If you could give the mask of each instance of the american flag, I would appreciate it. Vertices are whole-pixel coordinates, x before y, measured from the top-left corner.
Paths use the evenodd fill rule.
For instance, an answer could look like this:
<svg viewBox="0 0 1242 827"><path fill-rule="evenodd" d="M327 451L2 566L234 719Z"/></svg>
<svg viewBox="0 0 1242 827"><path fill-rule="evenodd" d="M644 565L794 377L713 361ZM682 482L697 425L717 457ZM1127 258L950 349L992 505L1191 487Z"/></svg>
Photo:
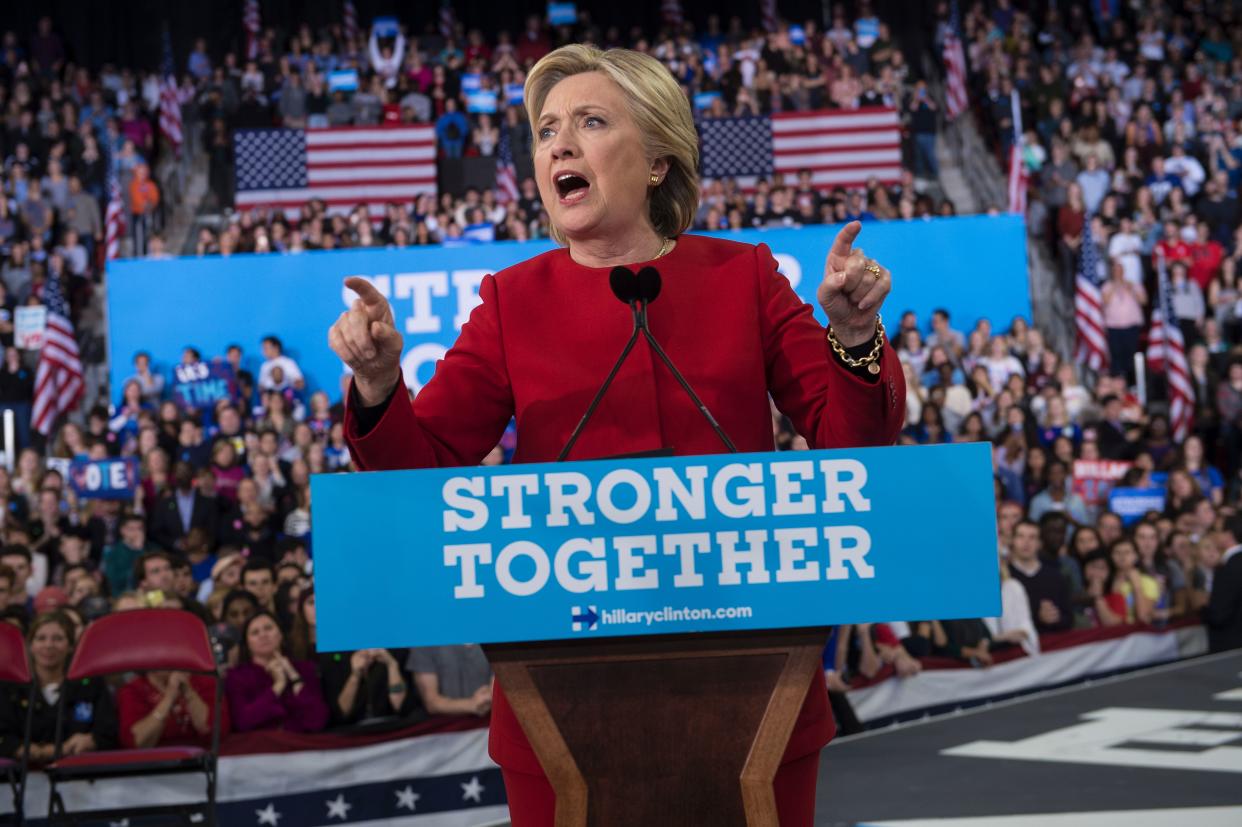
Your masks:
<svg viewBox="0 0 1242 827"><path fill-rule="evenodd" d="M120 245L124 235L126 225L124 203L120 187L116 176L112 175L109 179L109 198L105 212L105 261L117 258L120 253Z"/></svg>
<svg viewBox="0 0 1242 827"><path fill-rule="evenodd" d="M1023 135L1020 100L1018 91L1015 87L1011 93L1012 120L1014 127L1013 143L1010 150L1008 186L1009 213L1025 216L1027 203L1027 177L1023 154Z"/></svg>
<svg viewBox="0 0 1242 827"><path fill-rule="evenodd" d="M1080 365L1085 365L1098 372L1109 366L1109 356L1101 306L1101 286L1103 281L1098 252L1092 236L1089 216L1084 221L1075 294L1075 320L1077 331L1077 345L1076 358Z"/></svg>
<svg viewBox="0 0 1242 827"><path fill-rule="evenodd" d="M1194 407L1194 392L1190 381L1183 334L1177 323L1172 303L1172 290L1163 256L1157 256L1158 294L1148 335L1147 362L1149 370L1166 374L1170 407L1169 417L1174 439L1180 443L1189 435L1192 424Z"/></svg>
<svg viewBox="0 0 1242 827"><path fill-rule="evenodd" d="M952 0L950 7L950 17L944 31L942 55L945 71L945 93L946 113L949 119L955 119L967 110L969 104L966 83L966 63L964 51L960 38L960 21L956 0Z"/></svg>
<svg viewBox="0 0 1242 827"><path fill-rule="evenodd" d="M662 18L665 24L675 27L680 27L683 21L683 12L680 0L662 0L661 5Z"/></svg>
<svg viewBox="0 0 1242 827"><path fill-rule="evenodd" d="M297 213L308 199L323 199L330 212L345 212L361 202L369 205L373 215L382 213L387 202L409 202L422 193L436 194L435 134L432 126L350 127L319 129L255 129L234 131L236 186L236 207L268 206Z"/></svg>
<svg viewBox="0 0 1242 827"><path fill-rule="evenodd" d="M510 131L507 126L502 126L497 153L496 181L497 201L501 204L516 202L519 196L515 163L513 158L511 146Z"/></svg>
<svg viewBox="0 0 1242 827"><path fill-rule="evenodd" d="M357 12L353 0L345 0L343 7L343 17L345 37L352 42L356 40L359 34Z"/></svg>
<svg viewBox="0 0 1242 827"><path fill-rule="evenodd" d="M877 107L846 111L841 110L780 113L770 116L703 119L699 125L701 141L701 171L704 179L735 178L744 190L753 190L757 179L779 172L791 178L803 169L811 170L813 184L821 188L840 186L860 187L873 177L885 183L898 181L901 171L900 127L897 111Z"/></svg>
<svg viewBox="0 0 1242 827"><path fill-rule="evenodd" d="M243 11L243 27L246 33L246 55L248 59L256 59L259 53L259 42L261 27L261 21L259 0L245 0Z"/></svg>
<svg viewBox="0 0 1242 827"><path fill-rule="evenodd" d="M162 34L163 50L161 72L162 78L159 89L159 125L161 133L173 148L175 152L179 152L183 140L180 95L176 78L170 33L166 28Z"/></svg>
<svg viewBox="0 0 1242 827"><path fill-rule="evenodd" d="M442 37L447 40L452 39L454 34L455 24L455 18L451 0L442 0L440 7L439 18L439 30Z"/></svg>
<svg viewBox="0 0 1242 827"><path fill-rule="evenodd" d="M50 433L55 422L59 416L76 408L84 395L83 371L68 308L58 276L51 276L44 283L44 302L47 308L46 326L36 371L35 388L31 421L36 430L45 436Z"/></svg>
<svg viewBox="0 0 1242 827"><path fill-rule="evenodd" d="M762 24L765 31L772 32L777 31L779 15L776 0L760 0L760 7Z"/></svg>

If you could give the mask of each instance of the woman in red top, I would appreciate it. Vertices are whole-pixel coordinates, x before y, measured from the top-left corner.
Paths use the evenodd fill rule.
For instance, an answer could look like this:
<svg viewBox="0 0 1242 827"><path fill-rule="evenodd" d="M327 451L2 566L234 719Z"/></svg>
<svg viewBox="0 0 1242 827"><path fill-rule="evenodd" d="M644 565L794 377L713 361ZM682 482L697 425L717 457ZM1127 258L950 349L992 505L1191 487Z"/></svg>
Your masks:
<svg viewBox="0 0 1242 827"><path fill-rule="evenodd" d="M184 672L155 671L137 676L117 690L120 743L127 748L147 748L159 746L210 746L216 685L214 678L204 675L191 675ZM221 719L221 737L229 732L227 705L220 705Z"/></svg>
<svg viewBox="0 0 1242 827"><path fill-rule="evenodd" d="M614 266L655 266L663 272L663 289L648 319L654 334L741 452L770 451L774 448L769 396L813 448L892 444L904 420L905 380L876 315L891 286L890 273L851 246L861 227L854 221L841 230L829 254L817 297L832 323L827 332L793 290L767 247L684 234L699 204L698 141L686 96L665 68L646 54L574 45L553 51L530 72L524 93L534 132L535 176L557 240L566 246L482 279L481 301L427 384L410 405L399 367L403 344L387 302L362 278L345 281L360 296L329 332L330 345L354 372L344 426L357 467L367 470L475 465L496 445L510 418L516 416L518 439L514 462L544 462L556 458L632 330L631 312L611 292L608 275ZM669 449L678 455L719 453L721 443L668 371L641 340L569 455L574 460ZM495 687L489 752L502 767L514 827L552 825L555 796L499 685ZM819 672L808 694L774 783L782 825L811 825L818 754L834 732L823 675Z"/></svg>

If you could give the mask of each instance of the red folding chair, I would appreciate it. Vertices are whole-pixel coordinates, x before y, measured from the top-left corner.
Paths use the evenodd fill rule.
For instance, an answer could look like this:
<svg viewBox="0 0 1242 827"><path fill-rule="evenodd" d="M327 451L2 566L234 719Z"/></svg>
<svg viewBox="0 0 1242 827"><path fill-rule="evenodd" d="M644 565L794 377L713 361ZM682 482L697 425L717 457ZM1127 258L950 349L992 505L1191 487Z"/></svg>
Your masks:
<svg viewBox="0 0 1242 827"><path fill-rule="evenodd" d="M29 667L29 662L24 638L20 629L9 623L0 621L0 682L27 686L27 698L23 745L29 745L31 739L32 715L35 687ZM24 825L24 800L28 763L25 750L20 750L16 760L0 758L0 776L12 787L14 812L11 817L11 824ZM10 817L3 817L3 821L10 821Z"/></svg>
<svg viewBox="0 0 1242 827"><path fill-rule="evenodd" d="M91 623L83 632L68 669L66 682L120 673L171 670L210 675L216 678L211 749L189 746L97 751L69 757L60 757L62 727L66 692L62 693L57 706L56 759L45 768L50 785L48 825L87 819L125 818L140 814L180 815L187 824L216 825L217 758L219 749L222 683L205 625L193 613L172 609L141 609L107 615ZM67 812L57 785L72 782L184 773L202 772L206 780L206 801L181 804L142 806L139 802L117 809Z"/></svg>

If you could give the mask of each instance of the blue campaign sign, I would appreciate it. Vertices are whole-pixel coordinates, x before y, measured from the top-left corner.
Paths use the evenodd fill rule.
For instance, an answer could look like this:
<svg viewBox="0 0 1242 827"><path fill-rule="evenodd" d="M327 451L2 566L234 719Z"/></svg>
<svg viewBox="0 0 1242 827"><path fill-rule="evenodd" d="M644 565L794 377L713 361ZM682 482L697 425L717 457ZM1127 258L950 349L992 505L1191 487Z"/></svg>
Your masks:
<svg viewBox="0 0 1242 827"><path fill-rule="evenodd" d="M118 400L135 353L178 354L188 345L208 356L223 354L228 344L239 342L248 356L244 366L257 373L260 338L273 333L282 339L285 352L298 362L310 392L325 388L333 398L338 397L343 366L327 346L326 330L354 297L341 284L347 275L368 277L392 304L396 323L407 339L403 365L407 385L416 390L430 378L435 362L450 347L478 299L478 287L483 276L553 248L549 241L491 243L486 245L363 249L283 255L242 255L110 262L108 299L111 382ZM969 330L984 315L1004 329L1014 315L1030 315L1024 224L1019 216L972 216L898 222L867 222L857 243L894 273L894 287L883 312L893 328L902 310L913 309L926 326L935 307L949 308L956 328ZM799 229L749 230L713 234L743 242L768 244L799 295L820 313L815 298L828 249L839 227L812 226Z"/></svg>
<svg viewBox="0 0 1242 827"><path fill-rule="evenodd" d="M722 94L717 91L695 93L693 100L693 105L696 110L706 109L710 108L715 100L722 99Z"/></svg>
<svg viewBox="0 0 1242 827"><path fill-rule="evenodd" d="M480 113L493 114L498 111L498 95L496 91L481 89L467 94L467 111L473 113Z"/></svg>
<svg viewBox="0 0 1242 827"><path fill-rule="evenodd" d="M570 2L549 2L547 6L547 14L549 24L554 26L569 25L574 25L577 21L576 3Z"/></svg>
<svg viewBox="0 0 1242 827"><path fill-rule="evenodd" d="M139 482L139 467L137 459L133 457L91 461L83 460L74 460L69 467L68 478L73 489L80 499L99 499L132 500Z"/></svg>
<svg viewBox="0 0 1242 827"><path fill-rule="evenodd" d="M1130 525L1138 521L1149 511L1163 512L1165 505L1165 490L1161 488L1128 488L1114 487L1109 494L1109 510L1119 515L1125 525Z"/></svg>
<svg viewBox="0 0 1242 827"><path fill-rule="evenodd" d="M225 362L216 361L206 362L201 361L191 364L178 364L173 367L173 382L171 386L171 398L183 407L211 411L215 402L224 399L236 399L237 388L232 366Z"/></svg>
<svg viewBox="0 0 1242 827"><path fill-rule="evenodd" d="M373 30L377 37L385 38L388 37L395 37L399 32L399 22L397 18L392 16L383 16L374 18L372 25Z"/></svg>
<svg viewBox="0 0 1242 827"><path fill-rule="evenodd" d="M797 627L871 621L987 617L1001 613L990 445L976 444L636 459L316 476L312 478L319 649L326 650Z"/></svg>
<svg viewBox="0 0 1242 827"><path fill-rule="evenodd" d="M333 92L338 91L348 92L357 91L359 84L359 77L356 69L341 69L328 72L328 82L329 90Z"/></svg>

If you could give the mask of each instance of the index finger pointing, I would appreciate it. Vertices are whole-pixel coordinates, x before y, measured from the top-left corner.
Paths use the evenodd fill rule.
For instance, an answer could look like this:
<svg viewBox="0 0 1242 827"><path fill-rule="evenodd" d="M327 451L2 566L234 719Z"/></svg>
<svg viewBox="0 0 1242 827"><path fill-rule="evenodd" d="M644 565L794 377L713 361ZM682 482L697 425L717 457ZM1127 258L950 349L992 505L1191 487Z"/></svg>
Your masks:
<svg viewBox="0 0 1242 827"><path fill-rule="evenodd" d="M386 300L380 292L366 279L358 276L352 276L344 279L344 285L355 292L367 308L381 307L386 304Z"/></svg>
<svg viewBox="0 0 1242 827"><path fill-rule="evenodd" d="M861 231L861 223L856 220L848 223L840 230L835 239L828 255L843 259L848 258L851 252L853 243Z"/></svg>

